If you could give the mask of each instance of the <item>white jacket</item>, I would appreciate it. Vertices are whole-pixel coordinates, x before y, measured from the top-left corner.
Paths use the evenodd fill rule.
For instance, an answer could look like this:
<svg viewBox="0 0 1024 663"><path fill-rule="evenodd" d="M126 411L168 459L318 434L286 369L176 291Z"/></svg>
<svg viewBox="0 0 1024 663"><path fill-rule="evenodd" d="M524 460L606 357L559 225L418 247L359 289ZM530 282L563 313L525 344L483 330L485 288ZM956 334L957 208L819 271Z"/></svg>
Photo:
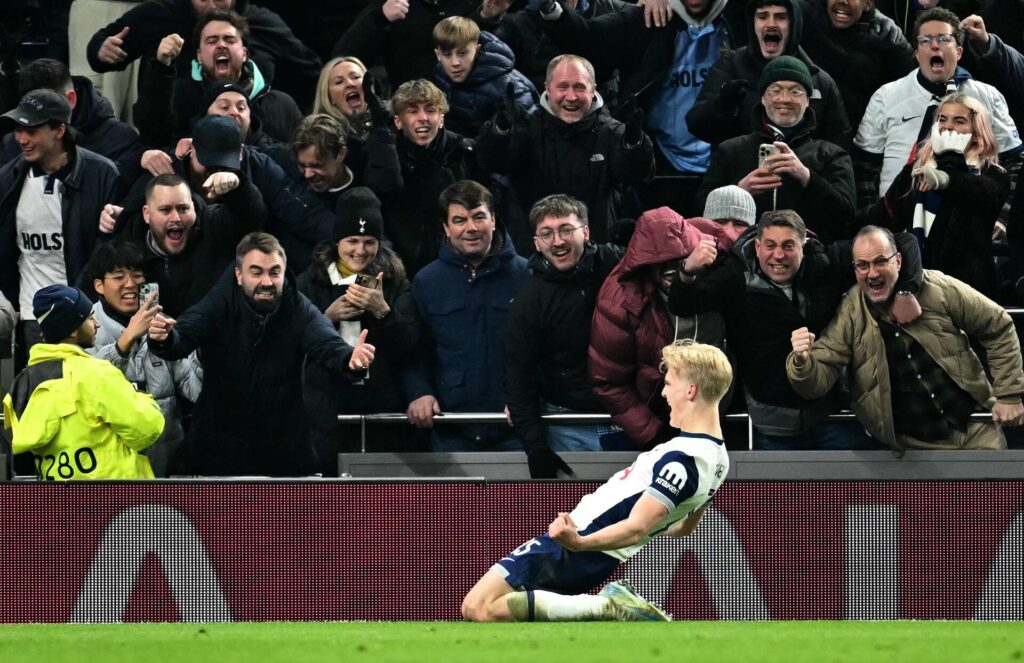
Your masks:
<svg viewBox="0 0 1024 663"><path fill-rule="evenodd" d="M183 438L183 432L177 399L179 395L193 402L198 398L202 384L202 367L194 351L187 359L173 361L165 360L151 353L145 336L132 346L127 357L121 356L116 347L116 342L125 329L124 325L110 317L103 308L101 301L93 305L93 312L100 325L94 346L85 350L92 356L109 361L124 374L128 381L133 383L137 389L153 396L165 418L164 432L154 445L146 452L157 476L166 476L167 460L180 444Z"/></svg>

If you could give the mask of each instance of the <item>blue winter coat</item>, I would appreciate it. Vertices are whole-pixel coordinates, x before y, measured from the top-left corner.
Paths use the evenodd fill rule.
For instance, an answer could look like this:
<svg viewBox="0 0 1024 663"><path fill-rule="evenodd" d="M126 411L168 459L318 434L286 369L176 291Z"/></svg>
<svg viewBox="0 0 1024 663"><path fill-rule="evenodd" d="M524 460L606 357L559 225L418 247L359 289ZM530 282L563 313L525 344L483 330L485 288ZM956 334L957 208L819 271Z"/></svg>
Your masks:
<svg viewBox="0 0 1024 663"><path fill-rule="evenodd" d="M438 258L418 273L412 284L412 294L421 331L424 362L407 370L404 376L407 397L410 402L424 395L434 395L442 411L465 412L501 412L504 407L504 343L507 317L512 301L530 276L526 260L516 254L509 235L505 234L501 248L481 264L474 274L462 255L456 252L447 240L441 247ZM487 426L468 426L463 429L465 435L486 438L491 432Z"/></svg>
<svg viewBox="0 0 1024 663"><path fill-rule="evenodd" d="M440 62L436 66L435 81L448 99L450 108L445 117L445 124L447 128L464 136L477 136L482 125L494 115L506 96L507 83L511 81L515 85L516 100L519 105L531 112L536 108L537 92L532 82L515 68L515 57L510 47L489 32L481 32L477 57L472 70L464 82L455 84L446 74Z"/></svg>

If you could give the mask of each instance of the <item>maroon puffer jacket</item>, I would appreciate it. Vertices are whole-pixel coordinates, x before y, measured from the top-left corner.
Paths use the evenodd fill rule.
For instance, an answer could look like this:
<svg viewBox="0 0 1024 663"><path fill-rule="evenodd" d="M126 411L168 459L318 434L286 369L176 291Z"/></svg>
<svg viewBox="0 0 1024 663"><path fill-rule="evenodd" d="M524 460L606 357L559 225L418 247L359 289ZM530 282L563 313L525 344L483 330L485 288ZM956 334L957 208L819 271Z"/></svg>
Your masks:
<svg viewBox="0 0 1024 663"><path fill-rule="evenodd" d="M623 428L638 448L646 448L671 438L665 404L658 401L664 378L659 369L662 348L675 340L675 330L665 304L657 289L655 269L664 262L684 258L704 239L718 240L719 259L731 249L736 238L735 234L712 221L702 218L685 219L667 206L644 212L638 220L625 256L604 282L599 294L592 324L588 363L589 376L596 394L612 417L615 424Z"/></svg>

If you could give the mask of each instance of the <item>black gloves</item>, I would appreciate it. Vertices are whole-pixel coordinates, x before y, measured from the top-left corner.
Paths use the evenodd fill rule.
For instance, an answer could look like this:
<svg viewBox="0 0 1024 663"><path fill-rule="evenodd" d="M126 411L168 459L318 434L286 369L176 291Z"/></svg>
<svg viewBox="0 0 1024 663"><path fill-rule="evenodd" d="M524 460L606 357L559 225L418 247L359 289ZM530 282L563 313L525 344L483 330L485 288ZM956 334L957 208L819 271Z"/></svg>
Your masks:
<svg viewBox="0 0 1024 663"><path fill-rule="evenodd" d="M511 132L517 122L519 122L524 114L524 110L519 105L516 100L516 94L514 82L509 81L506 86L506 95L499 108L494 119L494 126L500 133L505 134Z"/></svg>
<svg viewBox="0 0 1024 663"><path fill-rule="evenodd" d="M735 79L723 83L720 89L720 107L731 111L737 108L750 87L750 82L744 79Z"/></svg>
<svg viewBox="0 0 1024 663"><path fill-rule="evenodd" d="M363 77L362 86L364 99L374 128L388 128L391 121L391 115L378 93L379 83L375 78L368 74Z"/></svg>
<svg viewBox="0 0 1024 663"><path fill-rule="evenodd" d="M626 146L634 147L640 144L644 140L643 127L644 115L643 111L637 104L636 94L630 94L625 102L622 106L619 112L622 121L625 125L624 140Z"/></svg>
<svg viewBox="0 0 1024 663"><path fill-rule="evenodd" d="M574 475L571 469L558 455L545 445L527 449L528 462L531 478L537 479L552 478L556 478L556 474L560 470L569 475Z"/></svg>

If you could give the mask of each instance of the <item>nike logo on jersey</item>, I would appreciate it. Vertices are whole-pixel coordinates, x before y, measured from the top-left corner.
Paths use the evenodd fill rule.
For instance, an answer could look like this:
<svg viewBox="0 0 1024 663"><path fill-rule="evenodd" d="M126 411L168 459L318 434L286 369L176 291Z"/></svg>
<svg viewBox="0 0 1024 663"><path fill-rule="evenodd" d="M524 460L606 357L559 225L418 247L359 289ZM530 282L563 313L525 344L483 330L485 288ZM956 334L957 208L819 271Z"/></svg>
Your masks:
<svg viewBox="0 0 1024 663"><path fill-rule="evenodd" d="M909 121L923 116L917 115L919 116L902 117L901 119L901 123L905 123Z"/></svg>

